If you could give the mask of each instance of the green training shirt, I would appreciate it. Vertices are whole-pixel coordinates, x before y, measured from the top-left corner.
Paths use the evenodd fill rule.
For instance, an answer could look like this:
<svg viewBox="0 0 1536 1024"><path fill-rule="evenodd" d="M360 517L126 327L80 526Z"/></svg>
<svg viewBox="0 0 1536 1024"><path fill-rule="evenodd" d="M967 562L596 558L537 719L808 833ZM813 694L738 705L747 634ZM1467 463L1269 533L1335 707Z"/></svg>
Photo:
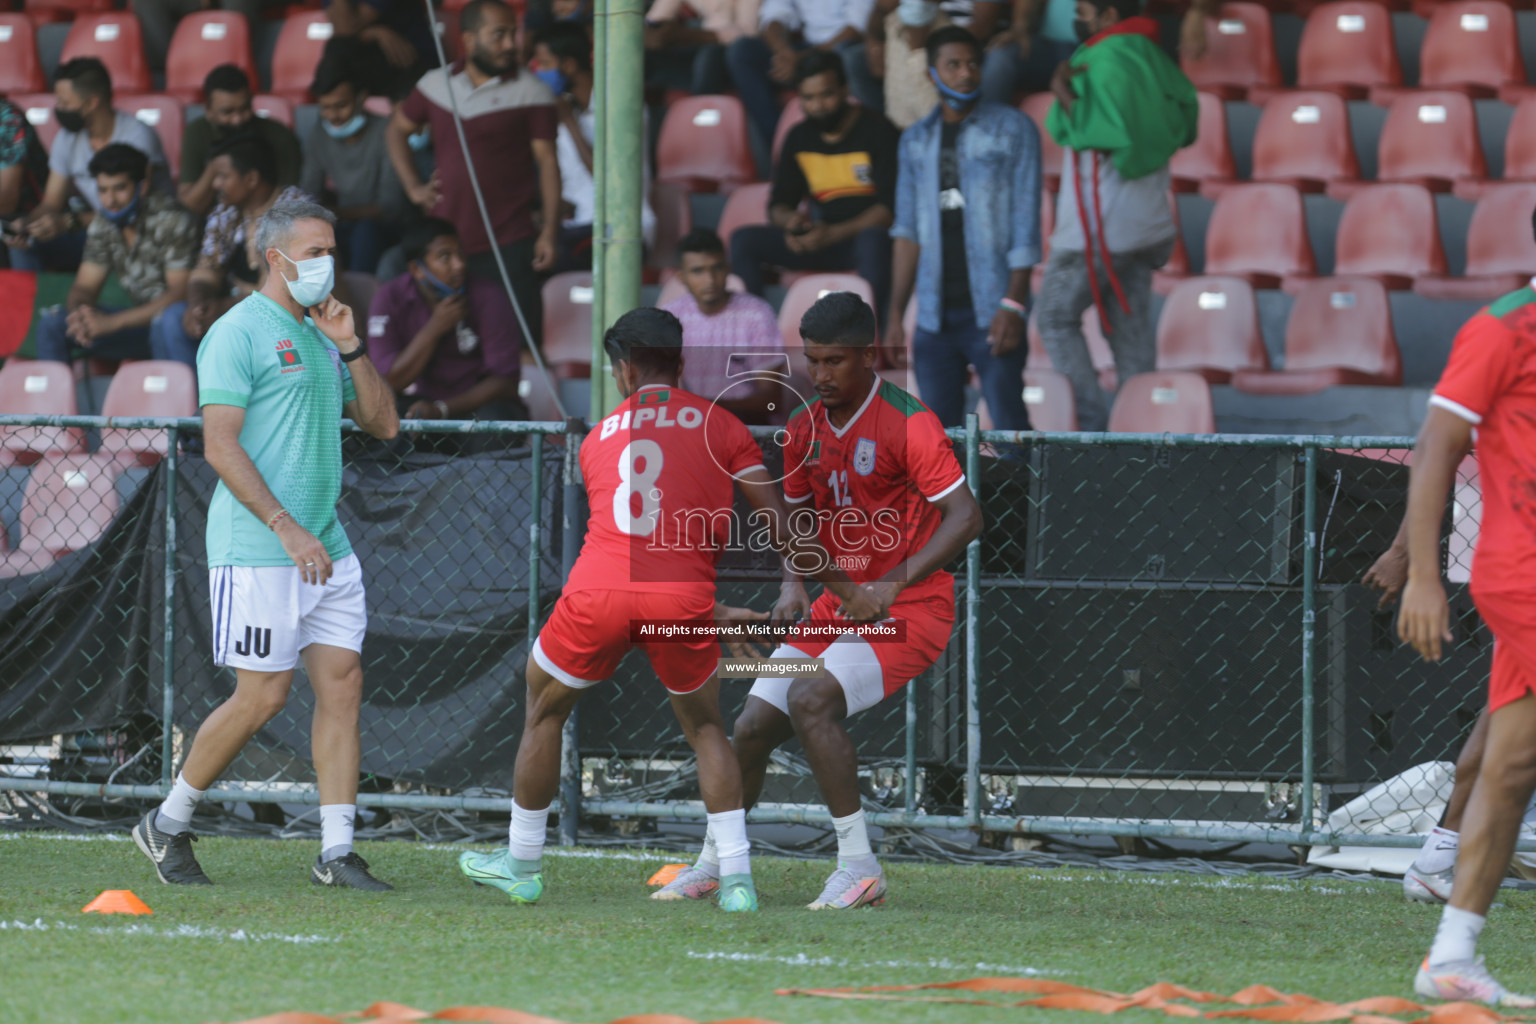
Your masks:
<svg viewBox="0 0 1536 1024"><path fill-rule="evenodd" d="M336 347L307 318L301 323L274 301L258 293L245 298L212 325L200 345L197 358L200 405L231 405L247 410L239 441L275 497L298 523L318 538L333 560L348 556L352 549L337 515L342 468L339 424L345 404L357 398L352 378ZM238 502L221 480L210 503L206 532L209 566L283 566L292 564L276 534Z"/></svg>

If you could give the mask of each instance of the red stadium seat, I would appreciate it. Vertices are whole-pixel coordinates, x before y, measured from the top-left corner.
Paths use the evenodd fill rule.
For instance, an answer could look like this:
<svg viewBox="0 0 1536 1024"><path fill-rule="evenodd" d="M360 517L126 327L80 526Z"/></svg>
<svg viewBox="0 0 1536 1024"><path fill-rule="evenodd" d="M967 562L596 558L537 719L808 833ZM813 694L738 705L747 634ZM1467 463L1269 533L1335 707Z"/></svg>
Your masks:
<svg viewBox="0 0 1536 1024"><path fill-rule="evenodd" d="M557 375L563 377L586 377L590 375L592 356L592 310L593 296L592 273L583 271L559 274L548 279L543 286L543 355Z"/></svg>
<svg viewBox="0 0 1536 1024"><path fill-rule="evenodd" d="M113 0L25 0L24 7L25 12L35 24L54 22L71 21L80 15L109 12L116 6Z"/></svg>
<svg viewBox="0 0 1536 1024"><path fill-rule="evenodd" d="M695 96L679 101L669 108L663 120L657 144L657 180L679 181L692 191L729 191L736 186L756 181L757 173L750 147L746 115L740 100L732 96Z"/></svg>
<svg viewBox="0 0 1536 1024"><path fill-rule="evenodd" d="M1058 192L1063 165L1063 150L1046 129L1046 118L1055 100L1049 91L1026 95L1020 104L1020 109L1035 121L1040 138L1042 183L1045 190L1053 195Z"/></svg>
<svg viewBox="0 0 1536 1024"><path fill-rule="evenodd" d="M220 10L206 10L185 15L178 23L170 43L166 60L165 91L186 103L202 102L202 81L215 66L233 64L243 69L255 87L259 88L259 77L252 55L249 23L243 14Z"/></svg>
<svg viewBox="0 0 1536 1024"><path fill-rule="evenodd" d="M765 182L742 185L733 191L727 198L716 229L724 243L728 255L732 236L736 228L768 224L768 201L772 184Z"/></svg>
<svg viewBox="0 0 1536 1024"><path fill-rule="evenodd" d="M558 421L563 418L553 395L543 375L539 373L531 357L525 352L523 358L521 375L518 386L518 395L528 408L530 419L536 422ZM584 414L585 410L573 410L573 412Z"/></svg>
<svg viewBox="0 0 1536 1024"><path fill-rule="evenodd" d="M0 413L11 415L74 415L78 412L72 374L69 365L61 362L27 360L11 358L0 369ZM47 454L72 454L85 451L84 432L75 428L2 426L0 430L0 464L19 463L28 464Z"/></svg>
<svg viewBox="0 0 1536 1024"><path fill-rule="evenodd" d="M1494 0L1461 0L1438 6L1431 17L1421 45L1419 88L1424 89L1454 89L1476 98L1499 96L1509 102L1517 102L1521 93L1529 91L1522 59L1514 13L1508 5Z"/></svg>
<svg viewBox="0 0 1536 1024"><path fill-rule="evenodd" d="M1416 278L1447 275L1447 263L1440 236L1434 197L1422 186L1403 184L1366 185L1350 198L1339 221L1335 246L1335 275L1372 277L1389 289L1408 289Z"/></svg>
<svg viewBox="0 0 1536 1024"><path fill-rule="evenodd" d="M1265 105L1254 137L1252 156L1252 180L1290 184L1304 192L1334 191L1343 185L1352 186L1361 176L1351 137L1348 109L1343 99L1330 92L1291 92L1274 96Z"/></svg>
<svg viewBox="0 0 1536 1024"><path fill-rule="evenodd" d="M1033 429L1038 431L1069 432L1078 430L1074 396L1070 382L1064 375L1051 369L1025 369L1023 398Z"/></svg>
<svg viewBox="0 0 1536 1024"><path fill-rule="evenodd" d="M1159 294L1165 296L1171 294L1181 281L1192 275L1187 250L1183 239L1176 196L1169 195L1171 210L1175 228L1174 247L1167 262L1162 267L1155 270L1153 276L1153 289Z"/></svg>
<svg viewBox="0 0 1536 1024"><path fill-rule="evenodd" d="M252 105L254 113L258 116L272 120L292 130L294 126L294 110L292 105L287 99L268 94L259 94L252 97Z"/></svg>
<svg viewBox="0 0 1536 1024"><path fill-rule="evenodd" d="M771 149L771 164L776 165L784 140L791 128L805 119L803 108L797 99L785 104L776 127Z"/></svg>
<svg viewBox="0 0 1536 1024"><path fill-rule="evenodd" d="M1503 181L1536 181L1536 96L1521 99L1511 118L1505 142Z"/></svg>
<svg viewBox="0 0 1536 1024"><path fill-rule="evenodd" d="M1289 185L1253 184L1236 186L1225 191L1215 204L1207 227L1205 271L1209 275L1243 277L1256 288L1277 288L1283 279L1311 277L1315 274L1315 261L1308 236L1301 194Z"/></svg>
<svg viewBox="0 0 1536 1024"><path fill-rule="evenodd" d="M1235 371L1268 369L1268 357L1259 325L1256 300L1248 282L1237 278L1199 277L1185 281L1166 299L1157 324L1157 369L1167 371L1191 371L1199 374L1211 383L1227 383Z"/></svg>
<svg viewBox="0 0 1536 1024"><path fill-rule="evenodd" d="M1318 6L1308 15L1298 50L1297 87L1306 90L1335 92L1347 99L1365 99L1373 87L1401 87L1402 74L1394 39L1391 15L1384 5L1368 0L1343 0Z"/></svg>
<svg viewBox="0 0 1536 1024"><path fill-rule="evenodd" d="M43 571L66 553L83 550L100 538L115 517L120 506L115 483L121 471L118 462L110 456L72 455L46 457L31 470L20 515L21 537L15 551L0 557L0 577L13 577Z"/></svg>
<svg viewBox="0 0 1536 1024"><path fill-rule="evenodd" d="M22 110L28 121L33 127L45 149L51 149L54 140L60 130L53 111L55 96L50 91L36 94L9 96L10 101Z"/></svg>
<svg viewBox="0 0 1536 1024"><path fill-rule="evenodd" d="M1202 92L1198 94L1199 106L1198 134L1195 142L1177 152L1169 163L1173 191L1178 192L1200 191L1214 198L1223 186L1238 177L1229 140L1224 101L1212 93Z"/></svg>
<svg viewBox="0 0 1536 1024"><path fill-rule="evenodd" d="M871 287L864 279L852 274L822 273L800 276L789 288L781 304L779 312L779 325L785 344L793 353L803 348L804 342L799 331L799 324L805 312L825 293L837 291L852 291L873 309L874 297Z"/></svg>
<svg viewBox="0 0 1536 1024"><path fill-rule="evenodd" d="M149 68L145 57L141 26L137 16L129 12L115 11L107 13L82 15L75 20L68 33L60 57L61 63L80 57L95 57L106 66L116 93L145 93L152 89Z"/></svg>
<svg viewBox="0 0 1536 1024"><path fill-rule="evenodd" d="M101 415L108 417L196 417L199 410L196 377L191 367L176 361L142 360L122 364L113 376L102 405ZM165 455L167 438L164 430L149 430L133 428L104 428L102 432L101 453L146 464L157 462Z"/></svg>
<svg viewBox="0 0 1536 1024"><path fill-rule="evenodd" d="M333 34L333 27L324 11L308 11L290 16L284 21L273 54L271 68L272 79L269 93L295 104L313 103L315 99L309 91L323 51Z"/></svg>
<svg viewBox="0 0 1536 1024"><path fill-rule="evenodd" d="M1402 363L1393 331L1387 292L1378 282L1367 278L1335 278L1312 280L1297 293L1287 326L1284 370L1276 372L1241 371L1234 375L1233 385L1243 391L1268 394L1302 394L1342 385L1399 386L1402 382Z"/></svg>
<svg viewBox="0 0 1536 1024"><path fill-rule="evenodd" d="M648 250L645 257L646 266L655 270L673 266L677 263L677 244L693 227L690 201L686 190L676 182L653 182L651 190L651 204L656 216L656 231L653 245Z"/></svg>
<svg viewBox="0 0 1536 1024"><path fill-rule="evenodd" d="M687 289L682 280L680 275L672 274L662 285L655 303L658 308L666 306L687 294ZM727 291L737 293L744 293L746 289L744 283L737 275L732 274L727 277Z"/></svg>
<svg viewBox="0 0 1536 1024"><path fill-rule="evenodd" d="M1159 372L1134 375L1120 386L1109 416L1108 431L1118 433L1159 433L1190 434L1213 433L1216 429L1210 386L1198 373Z"/></svg>
<svg viewBox="0 0 1536 1024"><path fill-rule="evenodd" d="M1378 146L1378 181L1415 182L1434 192L1480 190L1487 175L1487 166L1479 138L1475 111L1471 100L1461 93L1441 91L1422 91L1402 94L1393 100L1380 136Z"/></svg>
<svg viewBox="0 0 1536 1024"><path fill-rule="evenodd" d="M1467 236L1467 259L1465 276L1458 278L1422 278L1415 281L1414 291L1431 298L1491 299L1525 286L1536 273L1536 242L1531 232L1532 214L1536 207L1536 184L1521 183L1495 184L1488 186L1473 212Z"/></svg>
<svg viewBox="0 0 1536 1024"><path fill-rule="evenodd" d="M114 105L118 110L133 113L138 120L155 129L159 135L173 179L179 174L182 140L185 123L184 105L172 96L161 94L138 95L114 98Z"/></svg>
<svg viewBox="0 0 1536 1024"><path fill-rule="evenodd" d="M1181 58L1182 69L1200 90L1214 93L1225 99L1243 99L1250 88L1278 88L1281 84L1281 74L1275 47L1269 10L1259 4L1247 2L1223 3L1217 18L1207 18L1207 52L1199 59Z"/></svg>
<svg viewBox="0 0 1536 1024"><path fill-rule="evenodd" d="M36 44L35 25L26 14L0 13L0 95L6 95L44 92L48 87Z"/></svg>

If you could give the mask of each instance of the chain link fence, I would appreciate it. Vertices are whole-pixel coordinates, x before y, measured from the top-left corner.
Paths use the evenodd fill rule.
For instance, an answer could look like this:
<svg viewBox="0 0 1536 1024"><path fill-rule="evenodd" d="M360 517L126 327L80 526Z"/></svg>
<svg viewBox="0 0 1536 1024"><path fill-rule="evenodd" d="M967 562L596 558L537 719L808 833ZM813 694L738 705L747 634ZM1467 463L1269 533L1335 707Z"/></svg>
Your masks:
<svg viewBox="0 0 1536 1024"><path fill-rule="evenodd" d="M1453 761L1484 703L1492 642L1465 590L1479 510L1475 462L1463 465L1447 516L1445 554L1457 639L1443 663L1428 666L1396 641L1392 612L1358 581L1393 539L1406 504L1410 438L1198 437L982 433L973 426L950 433L982 503L986 528L955 566L958 614L950 645L935 665L889 701L849 721L874 824L979 830L996 838L1051 833L1337 845L1414 845L1423 807L1402 804L1392 831L1340 836L1329 812L1416 765ZM232 688L233 672L214 668L203 527L216 476L201 456L199 420L0 417L0 674L0 811L9 793L147 800L163 794L197 725ZM362 805L505 812L521 719L527 650L580 544L585 502L572 457L582 435L559 424L410 424L393 444L348 434L341 514L367 579L370 621L364 656ZM568 732L561 832L574 837L576 821L702 818L691 754L661 689L638 653L584 700ZM308 740L313 698L300 670L288 707L262 730L210 797L264 805L316 803ZM753 821L826 822L826 813L795 743L777 757ZM777 595L778 563L764 553L729 553L720 566L720 600L766 609ZM741 708L750 680L721 680L727 721ZM772 430L758 432L772 471L779 456Z"/></svg>

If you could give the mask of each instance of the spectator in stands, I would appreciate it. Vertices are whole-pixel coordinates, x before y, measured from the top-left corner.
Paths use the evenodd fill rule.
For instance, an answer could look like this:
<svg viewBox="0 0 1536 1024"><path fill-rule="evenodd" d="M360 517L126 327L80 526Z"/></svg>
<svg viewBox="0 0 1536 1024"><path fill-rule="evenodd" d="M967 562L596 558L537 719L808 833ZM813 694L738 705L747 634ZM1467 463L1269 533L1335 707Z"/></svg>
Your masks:
<svg viewBox="0 0 1536 1024"><path fill-rule="evenodd" d="M56 307L40 316L36 337L38 358L66 362L83 353L107 359L173 358L161 341L158 318L167 307L184 299L198 241L196 220L168 195L148 189L149 160L141 150L116 142L98 150L89 164L101 201L100 215L89 224L82 262L64 307ZM96 306L107 277L115 275L135 306L119 310Z"/></svg>
<svg viewBox="0 0 1536 1024"><path fill-rule="evenodd" d="M337 212L336 236L342 265L349 270L374 274L383 251L399 242L401 224L410 208L389 158L387 143L388 120L363 109L364 93L355 81L345 78L340 68L323 62L312 89L318 99L320 119L307 138L300 187L307 193L321 197Z"/></svg>
<svg viewBox="0 0 1536 1024"><path fill-rule="evenodd" d="M768 382L761 370L787 374L787 363L776 313L761 297L728 291L729 268L723 243L714 231L697 227L680 241L678 274L688 293L663 307L682 322L684 350L682 385L688 391L713 400L748 423L769 423L775 412L784 412L782 387ZM753 352L771 354L770 358L752 358ZM747 381L734 379L749 374Z"/></svg>
<svg viewBox="0 0 1536 1024"><path fill-rule="evenodd" d="M884 102L878 82L868 74L868 66L863 56L862 33L868 20L870 0L762 0L759 16L760 34L740 37L727 47L727 62L739 95L766 151L774 136L780 112L778 93L798 81L796 72L798 52L807 48L841 54L846 70L841 72L845 81L851 72L855 77L855 92L860 102L879 110Z"/></svg>
<svg viewBox="0 0 1536 1024"><path fill-rule="evenodd" d="M687 0L656 0L647 12L644 39L647 67L647 82L689 91L697 96L726 93L730 82L724 49L736 40L757 33L759 0ZM697 20L683 18L685 7L698 14Z"/></svg>
<svg viewBox="0 0 1536 1024"><path fill-rule="evenodd" d="M528 419L528 414L519 394L521 336L508 298L499 282L471 274L454 225L437 218L427 218L406 229L402 245L409 272L382 285L373 299L368 318L368 347L376 366L394 390L402 419Z"/></svg>
<svg viewBox="0 0 1536 1024"><path fill-rule="evenodd" d="M184 15L210 9L220 9L243 14L250 21L253 35L264 0L132 0L131 8L140 20L147 61L154 70L163 70L176 25Z"/></svg>
<svg viewBox="0 0 1536 1024"><path fill-rule="evenodd" d="M19 227L19 233L8 237L12 265L15 269L72 271L78 268L85 241L85 229L101 206L89 164L95 153L112 143L128 143L146 153L150 163L150 189L169 192L169 178L159 137L154 130L128 113L113 110L111 78L102 63L93 57L80 57L67 62L57 70L55 85L55 116L60 128L51 149L48 179L41 203Z"/></svg>
<svg viewBox="0 0 1536 1024"><path fill-rule="evenodd" d="M427 72L410 96L395 109L388 137L391 160L408 197L424 212L455 224L473 273L499 279L493 246L499 248L520 307L532 331L541 331L542 303L539 274L551 270L557 260L561 186L556 144L558 118L551 89L535 75L519 75L516 15L502 0L473 0L461 10L462 48L468 60L452 68ZM488 237L454 125L449 88L453 88L493 230ZM412 159L408 138L429 125L438 169L431 180L423 182Z"/></svg>
<svg viewBox="0 0 1536 1024"><path fill-rule="evenodd" d="M929 32L954 24L969 28L973 36L985 44L1006 19L1008 3L1001 0L875 0L865 35L865 59L873 76L884 80L885 112L898 127L905 129L930 113L940 99L930 78L925 42Z"/></svg>
<svg viewBox="0 0 1536 1024"><path fill-rule="evenodd" d="M1198 106L1195 87L1160 46L1157 22L1137 15L1140 0L1078 0L1084 46L1052 76L1055 99L1046 128L1066 151L1050 254L1037 303L1037 325L1054 367L1072 381L1080 429L1097 432L1107 425L1107 408L1081 327L1081 317L1090 304L1096 307L1121 380L1155 369L1156 345L1150 312L1151 276L1171 255L1177 230L1170 204L1168 159L1197 136Z"/></svg>
<svg viewBox="0 0 1536 1024"><path fill-rule="evenodd" d="M553 90L558 118L557 151L562 192L563 223L558 240L559 255L553 272L591 269L591 230L595 213L592 146L594 142L595 118L592 106L593 82L590 39L581 27L568 22L556 22L538 34L534 53L539 69L535 74ZM642 107L642 238L648 248L655 240L656 217L649 200L650 164L648 114Z"/></svg>
<svg viewBox="0 0 1536 1024"><path fill-rule="evenodd" d="M892 300L886 323L886 345L903 345L903 313L916 281L917 327L912 340L916 377L921 397L946 427L963 427L969 367L975 366L995 427L1007 430L1029 430L1029 419L1022 397L1031 268L1040 260L1039 214L1041 150L1037 129L1030 118L1015 108L980 101L983 48L966 29L951 25L926 35L926 50L942 100L932 112L902 134L894 235Z"/></svg>
<svg viewBox="0 0 1536 1024"><path fill-rule="evenodd" d="M186 125L183 138L178 196L183 205L200 216L207 214L216 202L211 155L218 147L240 137L254 138L272 151L276 159L277 183L283 188L297 183L303 158L299 141L290 129L276 121L256 116L252 103L253 96L251 84L245 72L232 63L214 67L205 78L203 86L204 115Z"/></svg>
<svg viewBox="0 0 1536 1024"><path fill-rule="evenodd" d="M36 208L42 199L48 176L49 157L23 110L8 100L0 98L0 219L9 220L26 215Z"/></svg>
<svg viewBox="0 0 1536 1024"><path fill-rule="evenodd" d="M900 134L884 115L865 106L850 104L842 60L836 53L816 49L800 56L795 74L799 98L807 117L788 132L775 169L769 202L769 225L739 228L731 238L731 265L753 295L763 295L765 266L804 271L836 271L854 269L873 287L877 312L884 313L889 301L891 238ZM814 204L809 214L799 208L808 199Z"/></svg>
<svg viewBox="0 0 1536 1024"><path fill-rule="evenodd" d="M277 167L275 152L253 137L238 137L217 148L212 159L213 183L220 202L207 219L197 263L191 275L186 303L175 303L161 314L163 342L170 357L195 366L197 347L210 325L239 301L260 288L266 264L265 255L255 250L256 224L267 211L279 201L313 203L317 200L297 187L280 188L276 183ZM344 303L348 302L339 274L333 294Z"/></svg>
<svg viewBox="0 0 1536 1024"><path fill-rule="evenodd" d="M325 0L325 10L333 28L333 34L324 51L323 60L341 65L342 76L360 84L365 92L398 100L407 95L426 71L440 64L423 4L417 0Z"/></svg>

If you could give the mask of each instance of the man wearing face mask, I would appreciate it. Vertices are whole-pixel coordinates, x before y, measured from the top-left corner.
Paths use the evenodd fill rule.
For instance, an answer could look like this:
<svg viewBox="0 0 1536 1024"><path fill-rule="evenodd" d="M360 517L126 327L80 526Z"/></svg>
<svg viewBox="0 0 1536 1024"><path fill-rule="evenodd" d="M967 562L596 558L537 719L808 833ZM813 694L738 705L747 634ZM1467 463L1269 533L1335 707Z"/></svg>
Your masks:
<svg viewBox="0 0 1536 1024"><path fill-rule="evenodd" d="M541 275L556 265L561 202L561 182L556 146L557 116L550 86L532 75L519 74L516 15L502 0L472 0L461 10L462 49L469 57L464 63L426 73L408 98L395 108L387 138L393 166L409 198L425 213L454 223L474 272L499 281L495 249L499 251L529 329L537 334L542 327ZM411 156L409 137L430 125L437 170L430 181L422 181ZM487 234L454 121L454 108L462 118L472 159L493 229Z"/></svg>
<svg viewBox="0 0 1536 1024"><path fill-rule="evenodd" d="M966 29L949 25L930 34L926 42L931 78L942 100L932 113L903 132L897 194L891 306L887 315L886 344L893 348L904 345L903 314L916 282L917 326L913 340L914 367L921 397L947 429L964 425L965 387L974 366L995 426L1007 430L1029 430L1029 418L1022 397L1031 268L1039 261L1040 143L1033 121L1015 108L981 102L982 47Z"/></svg>
<svg viewBox="0 0 1536 1024"><path fill-rule="evenodd" d="M292 131L277 121L256 116L253 108L251 84L244 71L231 63L213 68L205 78L203 89L205 115L189 123L184 131L179 184L177 194L182 204L200 216L207 214L217 199L213 181L212 155L220 147L238 138L253 138L273 151L276 158L276 181L281 188L298 183L302 158L299 141Z"/></svg>
<svg viewBox="0 0 1536 1024"><path fill-rule="evenodd" d="M395 392L404 419L527 419L527 408L518 396L521 336L504 290L492 280L470 275L460 241L451 223L430 217L408 228L401 244L409 272L382 285L374 297L368 319L368 344L376 365Z"/></svg>
<svg viewBox="0 0 1536 1024"><path fill-rule="evenodd" d="M112 109L112 82L102 62L85 56L67 61L57 70L55 84L55 118L61 129L50 148L49 173L42 201L25 220L17 224L18 233L7 239L13 269L72 271L79 266L85 240L85 229L101 206L94 177L88 169L94 154L111 143L127 143L148 156L150 189L169 192L169 178L160 141L154 130L128 113Z"/></svg>
<svg viewBox="0 0 1536 1024"><path fill-rule="evenodd" d="M360 653L367 621L363 573L337 514L342 476L340 420L344 414L373 437L390 439L399 431L393 396L369 358L350 309L332 295L335 272L333 214L318 205L297 202L273 205L255 228L256 247L267 270L262 288L215 323L197 357L206 459L220 477L207 513L207 549L212 603L214 664L235 669L234 693L199 726L169 796L131 830L135 842L165 884L212 885L191 851L191 820L198 801L256 733L284 707L301 658L314 693L312 751L320 798L321 844L309 874L314 885L380 891L391 889L352 848L360 758L359 711L364 687Z"/></svg>
<svg viewBox="0 0 1536 1024"><path fill-rule="evenodd" d="M339 66L322 61L312 90L319 100L319 121L308 135L300 187L309 194L322 197L338 216L336 231L343 265L349 270L374 274L383 251L399 242L399 225L411 209L389 159L386 140L388 119L363 110L364 92Z"/></svg>
<svg viewBox="0 0 1536 1024"><path fill-rule="evenodd" d="M731 237L731 266L752 294L764 295L766 267L823 272L854 270L873 288L876 312L883 313L889 305L891 241L900 131L881 113L850 102L842 60L834 51L810 50L800 57L796 67L797 92L807 118L788 132L775 169L769 201L769 225L739 228ZM809 200L810 213L800 209Z"/></svg>
<svg viewBox="0 0 1536 1024"><path fill-rule="evenodd" d="M85 354L108 359L173 358L152 323L165 308L184 299L199 237L194 217L165 194L148 191L148 157L132 146L115 142L96 153L89 164L103 207L89 226L81 265L64 305L43 313L37 327L37 358L64 362ZM126 309L101 308L96 304L107 278L115 275L135 305Z"/></svg>

